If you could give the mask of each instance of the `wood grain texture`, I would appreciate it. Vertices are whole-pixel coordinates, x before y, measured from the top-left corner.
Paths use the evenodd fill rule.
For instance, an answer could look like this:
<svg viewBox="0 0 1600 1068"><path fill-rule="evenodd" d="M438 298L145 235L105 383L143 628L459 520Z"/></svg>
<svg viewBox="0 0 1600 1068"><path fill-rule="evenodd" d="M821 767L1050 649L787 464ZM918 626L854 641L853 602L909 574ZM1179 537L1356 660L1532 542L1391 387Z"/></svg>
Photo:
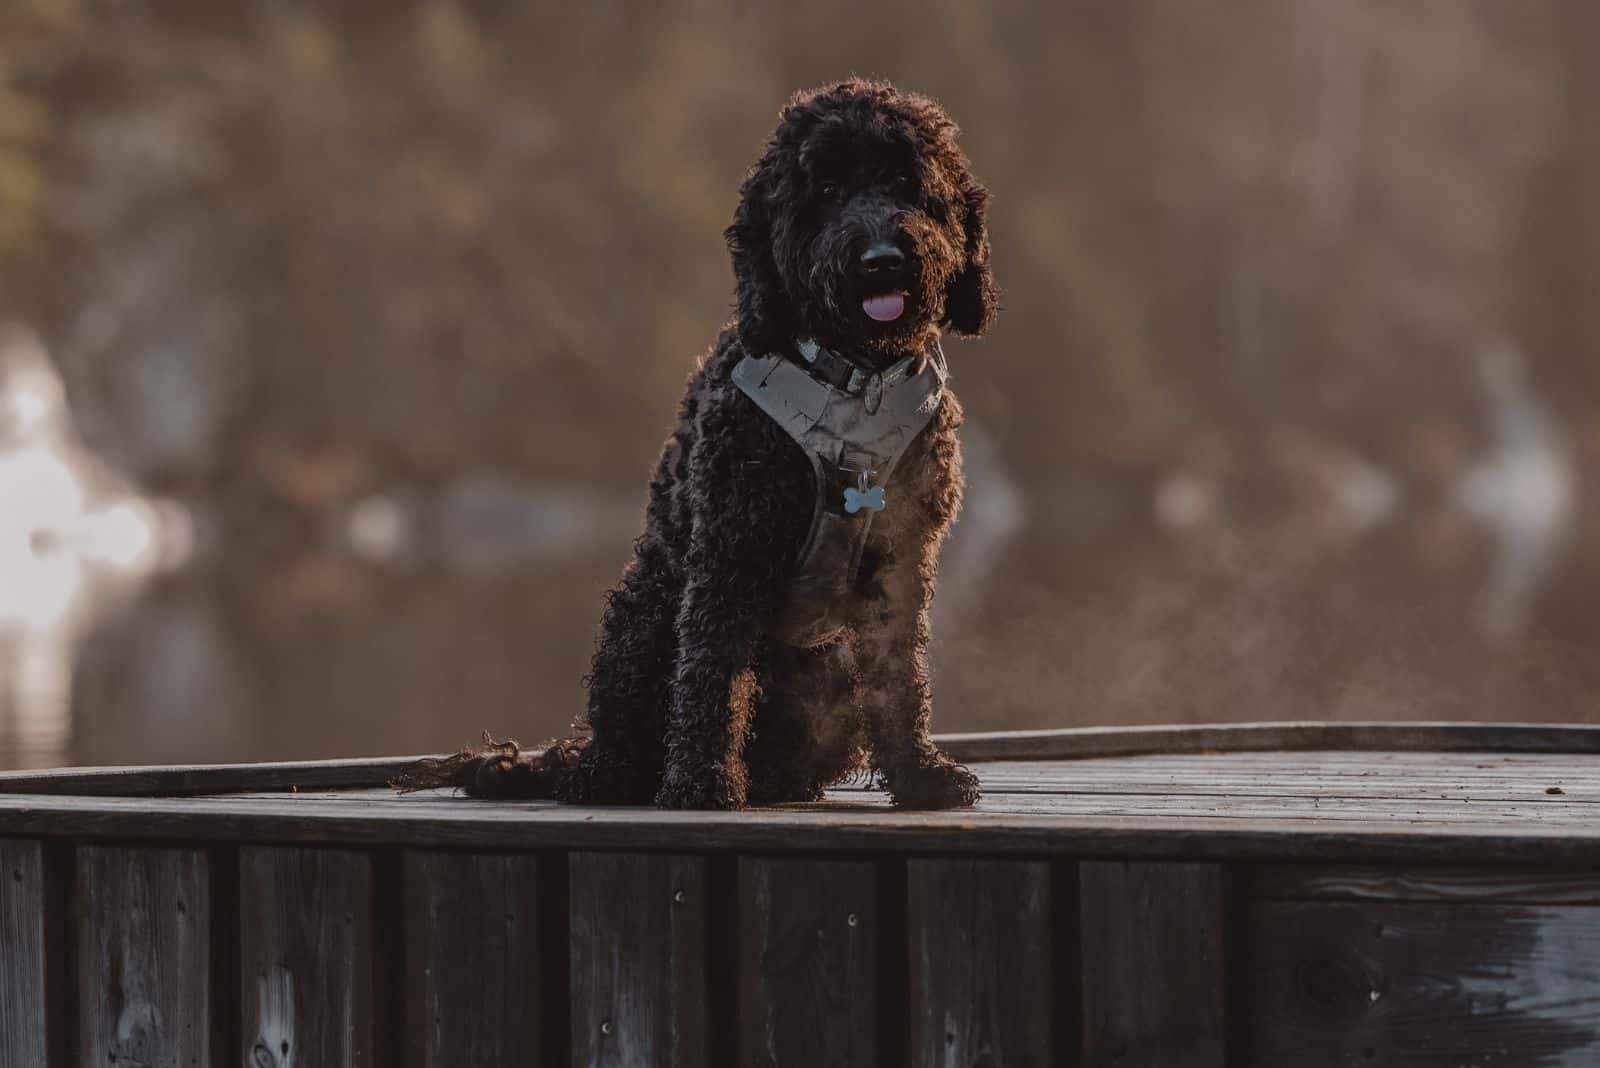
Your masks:
<svg viewBox="0 0 1600 1068"><path fill-rule="evenodd" d="M1450 867L1410 869L1390 867L1337 867L1296 865L1256 867L1250 874L1249 896L1256 899L1510 903L1529 904L1600 904L1600 871L1497 870Z"/></svg>
<svg viewBox="0 0 1600 1068"><path fill-rule="evenodd" d="M74 836L119 839L360 846L393 845L494 850L628 850L641 846L677 852L852 853L875 858L889 852L971 855L1085 856L1164 859L1323 861L1332 863L1529 864L1600 868L1600 821L1573 813L1558 821L1533 821L1488 813L1459 821L1381 818L1328 808L1276 816L1237 811L1228 815L1170 808L1160 811L1060 811L1047 804L1004 804L1004 798L988 797L973 810L954 812L897 812L877 803L834 803L742 813L690 813L530 804L505 805L441 798L406 802L198 799L44 798L0 795L0 833L16 836Z"/></svg>
<svg viewBox="0 0 1600 1068"><path fill-rule="evenodd" d="M109 1065L154 1065L191 1068L212 1064L213 1053L210 1028L210 890L204 853L183 849L86 846L78 851L79 1063L88 1068Z"/></svg>
<svg viewBox="0 0 1600 1068"><path fill-rule="evenodd" d="M1300 1068L1485 1068L1510 1064L1523 1068L1588 1068L1600 1062L1600 908L1577 906L1523 906L1353 903L1272 901L1253 905L1249 926L1251 968L1250 1063L1266 1068L1292 1064Z"/></svg>
<svg viewBox="0 0 1600 1068"><path fill-rule="evenodd" d="M595 809L537 804L507 805L445 800L398 804L331 801L233 801L229 799L49 798L0 795L0 825L8 834L205 843L293 843L311 846L417 846L474 849L634 849L641 843L674 852L836 852L880 857L886 851L920 854L1126 857L1130 859L1303 860L1337 863L1499 863L1600 868L1600 826L1592 819L1543 824L1489 816L1457 823L1338 816L1338 811L1281 816L1192 812L1057 812L1041 804L1010 807L991 797L969 812L896 812L878 806L819 806L758 812L660 812L647 809Z"/></svg>
<svg viewBox="0 0 1600 1068"><path fill-rule="evenodd" d="M1600 728L1581 724L1403 723L1374 722L1267 722L1238 724L1071 728L1060 730L937 734L934 740L960 761L1076 760L1151 754L1200 754L1314 750L1542 753L1600 753ZM420 756L242 764L78 768L0 773L0 793L90 796L181 796L254 790L303 790L384 785Z"/></svg>
<svg viewBox="0 0 1600 1068"><path fill-rule="evenodd" d="M665 1068L704 1068L710 1049L708 1005L707 863L703 858L655 854L575 853L569 857L571 1046L573 1064L606 1068L650 1065Z"/></svg>
<svg viewBox="0 0 1600 1068"><path fill-rule="evenodd" d="M335 1065L362 1068L375 1065L373 1005L373 862L366 853L319 849L256 847L241 849L239 860L241 1030L243 1062L253 1068L297 1068L304 1065Z"/></svg>
<svg viewBox="0 0 1600 1068"><path fill-rule="evenodd" d="M822 803L738 813L697 813L583 808L544 804L492 805L439 792L402 796L381 789L137 799L0 795L0 829L15 835L67 835L228 842L266 841L507 850L633 849L644 836L652 850L679 852L819 853L1073 856L1475 865L1538 864L1600 870L1600 768L1591 756L1540 752L1511 753L1319 750L1306 752L1237 752L979 763L986 798L973 810L936 813L895 811L878 791L836 790Z"/></svg>
<svg viewBox="0 0 1600 1068"><path fill-rule="evenodd" d="M542 1056L538 861L530 855L406 851L404 862L407 989L408 1064L414 1068L453 1068L464 1064L479 1068L536 1068L549 1062Z"/></svg>
<svg viewBox="0 0 1600 1068"><path fill-rule="evenodd" d="M382 757L361 759L207 765L93 767L0 773L0 792L51 795L138 797L161 796L177 797L250 790L291 790L382 786L421 757Z"/></svg>
<svg viewBox="0 0 1600 1068"><path fill-rule="evenodd" d="M1159 1066L1163 1068L1220 1068L1225 1062L1225 874L1220 866L1207 864L1157 864L1094 861L1079 864L1082 1025L1082 1065L1086 1068Z"/></svg>
<svg viewBox="0 0 1600 1068"><path fill-rule="evenodd" d="M45 893L44 857L41 842L28 840L0 839L0 1040L0 1065L45 1065L47 1060Z"/></svg>
<svg viewBox="0 0 1600 1068"><path fill-rule="evenodd" d="M1260 722L1237 724L1102 727L944 735L938 740L947 751L962 761L1059 759L1064 760L1159 753L1218 753L1251 751L1358 750L1490 751L1513 752L1600 752L1600 728L1579 724L1411 723L1373 722Z"/></svg>
<svg viewBox="0 0 1600 1068"><path fill-rule="evenodd" d="M1052 968L1051 867L1041 862L913 859L907 862L907 910L912 1064L929 1068L951 1065L987 1065L996 1068L1042 1068L1053 1063L1052 1022L1056 1013Z"/></svg>
<svg viewBox="0 0 1600 1068"><path fill-rule="evenodd" d="M879 928L876 864L858 861L741 857L738 866L740 1063L787 1068L870 1066L877 1063L880 1021L877 1001Z"/></svg>

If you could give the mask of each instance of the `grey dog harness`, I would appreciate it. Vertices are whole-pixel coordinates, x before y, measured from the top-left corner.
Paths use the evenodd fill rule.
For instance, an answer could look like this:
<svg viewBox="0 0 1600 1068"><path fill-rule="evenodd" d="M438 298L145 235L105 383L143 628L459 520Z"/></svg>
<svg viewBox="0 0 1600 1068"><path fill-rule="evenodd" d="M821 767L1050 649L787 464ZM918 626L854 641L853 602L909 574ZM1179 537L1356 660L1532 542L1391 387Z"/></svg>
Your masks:
<svg viewBox="0 0 1600 1068"><path fill-rule="evenodd" d="M943 394L947 373L943 352L936 340L930 353L910 355L880 373L865 371L807 339L796 344L806 367L778 354L745 357L732 371L733 382L797 442L812 464L817 492L812 522L775 629L778 637L794 645L811 646L825 643L843 627L839 606L854 585L874 513L885 507L885 494L894 469L905 450L933 418Z"/></svg>

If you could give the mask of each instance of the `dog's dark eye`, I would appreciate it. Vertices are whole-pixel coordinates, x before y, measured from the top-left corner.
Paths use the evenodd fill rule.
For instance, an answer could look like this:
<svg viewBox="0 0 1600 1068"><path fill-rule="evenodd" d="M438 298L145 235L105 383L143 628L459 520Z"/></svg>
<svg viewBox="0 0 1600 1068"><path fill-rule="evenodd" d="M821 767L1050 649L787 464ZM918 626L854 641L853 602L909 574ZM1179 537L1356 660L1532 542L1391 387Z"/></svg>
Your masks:
<svg viewBox="0 0 1600 1068"><path fill-rule="evenodd" d="M896 178L894 183L896 191L906 195L911 195L915 193L916 189L916 180L912 177L908 175L901 175Z"/></svg>
<svg viewBox="0 0 1600 1068"><path fill-rule="evenodd" d="M820 184L820 193L823 198L832 199L837 195L838 189L837 182L826 181Z"/></svg>

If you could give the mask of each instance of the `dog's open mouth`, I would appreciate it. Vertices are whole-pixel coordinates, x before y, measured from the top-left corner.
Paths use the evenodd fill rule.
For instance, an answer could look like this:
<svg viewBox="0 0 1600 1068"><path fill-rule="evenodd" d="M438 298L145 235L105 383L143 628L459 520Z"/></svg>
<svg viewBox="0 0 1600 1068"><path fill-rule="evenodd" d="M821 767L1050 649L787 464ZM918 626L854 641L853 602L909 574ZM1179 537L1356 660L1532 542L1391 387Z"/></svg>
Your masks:
<svg viewBox="0 0 1600 1068"><path fill-rule="evenodd" d="M901 317L905 310L906 295L905 291L893 291L888 293L867 297L862 303L863 310L868 317L879 322L892 322Z"/></svg>

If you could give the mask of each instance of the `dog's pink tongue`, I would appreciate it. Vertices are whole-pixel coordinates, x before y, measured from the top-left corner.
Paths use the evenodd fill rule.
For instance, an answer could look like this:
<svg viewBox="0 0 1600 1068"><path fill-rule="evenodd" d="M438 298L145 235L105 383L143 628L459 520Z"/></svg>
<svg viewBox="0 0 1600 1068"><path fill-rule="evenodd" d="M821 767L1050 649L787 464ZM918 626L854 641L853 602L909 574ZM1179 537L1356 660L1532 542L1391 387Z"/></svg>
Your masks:
<svg viewBox="0 0 1600 1068"><path fill-rule="evenodd" d="M888 322L898 319L904 311L905 294L901 292L894 292L867 298L863 301L863 309L867 315L875 321Z"/></svg>

